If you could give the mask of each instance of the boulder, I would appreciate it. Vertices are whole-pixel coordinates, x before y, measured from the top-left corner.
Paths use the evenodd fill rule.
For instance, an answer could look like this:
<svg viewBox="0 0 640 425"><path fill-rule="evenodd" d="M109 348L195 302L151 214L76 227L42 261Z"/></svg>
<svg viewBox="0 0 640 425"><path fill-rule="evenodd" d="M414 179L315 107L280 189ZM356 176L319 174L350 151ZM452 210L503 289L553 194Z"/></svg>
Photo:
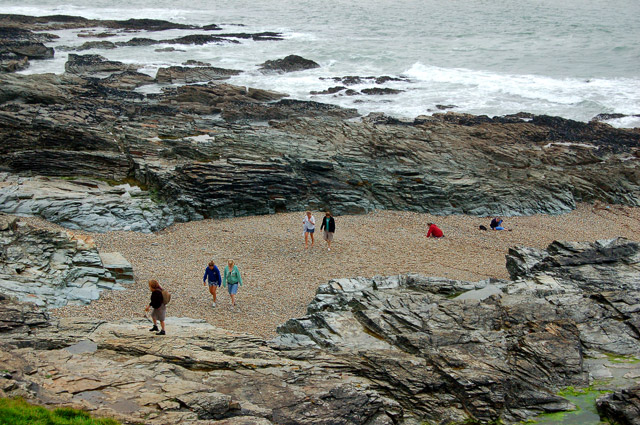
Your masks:
<svg viewBox="0 0 640 425"><path fill-rule="evenodd" d="M260 65L259 69L263 71L284 72L292 72L310 69L318 68L321 66L315 62L296 55L290 55L281 59L267 61Z"/></svg>

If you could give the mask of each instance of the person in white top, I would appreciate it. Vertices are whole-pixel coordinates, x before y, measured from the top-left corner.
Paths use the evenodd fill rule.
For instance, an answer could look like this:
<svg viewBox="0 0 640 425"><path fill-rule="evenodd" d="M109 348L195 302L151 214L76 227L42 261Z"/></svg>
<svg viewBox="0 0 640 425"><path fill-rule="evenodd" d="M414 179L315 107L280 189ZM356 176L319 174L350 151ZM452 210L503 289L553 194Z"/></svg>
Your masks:
<svg viewBox="0 0 640 425"><path fill-rule="evenodd" d="M305 240L305 249L309 248L308 247L308 240L310 234L311 242L311 247L313 247L314 242L315 220L313 216L310 211L306 211L306 214L303 219L303 225Z"/></svg>

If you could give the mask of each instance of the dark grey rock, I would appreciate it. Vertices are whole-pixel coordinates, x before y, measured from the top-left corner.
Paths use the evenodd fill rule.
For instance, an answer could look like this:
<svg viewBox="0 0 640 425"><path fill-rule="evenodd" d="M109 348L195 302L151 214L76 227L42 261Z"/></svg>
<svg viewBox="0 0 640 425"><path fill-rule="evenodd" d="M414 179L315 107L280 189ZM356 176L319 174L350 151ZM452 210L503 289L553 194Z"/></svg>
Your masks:
<svg viewBox="0 0 640 425"><path fill-rule="evenodd" d="M264 71L285 72L292 72L318 68L321 66L315 62L296 55L290 55L282 59L273 60L267 61L260 65L260 69Z"/></svg>
<svg viewBox="0 0 640 425"><path fill-rule="evenodd" d="M620 425L640 425L640 385L632 388L619 390L601 397L597 400L597 405L598 411L602 416L611 420Z"/></svg>

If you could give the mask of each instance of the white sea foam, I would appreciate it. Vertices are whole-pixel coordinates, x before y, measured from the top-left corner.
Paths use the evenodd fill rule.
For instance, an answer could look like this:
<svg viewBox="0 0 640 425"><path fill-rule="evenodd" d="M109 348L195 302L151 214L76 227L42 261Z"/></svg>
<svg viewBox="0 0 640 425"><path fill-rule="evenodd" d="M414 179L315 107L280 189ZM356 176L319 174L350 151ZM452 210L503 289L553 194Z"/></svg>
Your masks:
<svg viewBox="0 0 640 425"><path fill-rule="evenodd" d="M78 52L104 55L108 59L141 64L141 72L154 76L159 67L178 65L191 59L210 63L214 66L246 71L230 80L234 84L263 88L290 94L293 98L320 101L358 109L363 114L375 111L406 118L438 112L437 104L455 105L454 111L494 116L525 111L587 121L600 113L640 114L640 73L638 69L640 28L635 17L640 16L640 3L635 0L616 0L616 8L607 0L542 2L524 19L518 9L491 2L480 4L473 0L446 2L435 0L379 0L375 4L335 0L331 5L313 0L281 0L219 0L214 3L204 0L140 0L133 3L119 0L94 0L90 6L82 0L68 0L62 5L54 0L0 0L1 12L31 15L65 14L104 19L152 18L197 25L214 23L223 26L222 32L282 32L284 41L238 40L239 44L209 44L202 46L165 43L161 45ZM406 76L410 81L389 82L381 86L404 91L395 95L311 95L310 91L321 91L340 84L327 78L347 76ZM257 70L261 62L284 57L294 53L317 62L321 68L287 74L263 74ZM140 36L159 40L179 37L195 31L170 30L158 32L120 32L104 40L116 42ZM57 49L54 60L34 61L24 73L63 72L68 53ZM80 30L56 31L62 37L49 46L77 46L93 39L77 37ZM614 126L640 126L640 117L630 116L607 121ZM375 85L367 83L348 87L356 92ZM146 93L157 91L159 86L147 86L138 90ZM175 47L175 52L155 52L161 47ZM214 35L218 32L197 31Z"/></svg>

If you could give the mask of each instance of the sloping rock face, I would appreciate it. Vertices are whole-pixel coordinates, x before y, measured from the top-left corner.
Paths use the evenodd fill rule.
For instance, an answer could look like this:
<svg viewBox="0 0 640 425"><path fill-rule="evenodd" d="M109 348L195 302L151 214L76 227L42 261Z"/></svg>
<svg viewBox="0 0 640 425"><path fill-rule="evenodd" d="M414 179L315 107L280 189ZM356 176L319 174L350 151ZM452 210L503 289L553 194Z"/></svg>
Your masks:
<svg viewBox="0 0 640 425"><path fill-rule="evenodd" d="M99 297L101 291L105 289L124 289L119 283L130 283L131 279L125 279L126 273L115 275L105 268L92 240L74 236L65 232L55 232L37 229L4 215L0 215L0 292L23 301L28 301L40 306L51 308L60 307L69 303L78 303L87 304Z"/></svg>
<svg viewBox="0 0 640 425"><path fill-rule="evenodd" d="M597 403L598 411L605 417L609 418L622 425L636 425L640 424L640 386L623 390L610 394L604 396L598 399Z"/></svg>
<svg viewBox="0 0 640 425"><path fill-rule="evenodd" d="M640 353L638 326L640 298L640 244L622 239L587 244L561 244L578 255L591 255L593 264L616 269L609 274L628 288L624 290L594 286L602 273L590 276L581 271L571 282L556 278L558 271L569 277L574 264L556 265L553 249L537 252L554 266L510 281L490 280L472 283L414 275L369 279L338 279L320 287L306 317L290 320L279 329L280 336L269 343L252 336L228 332L195 319L167 318L168 335L160 339L146 330L150 324L144 320L108 323L78 318L53 320L35 308L0 298L0 367L6 371L0 381L0 396L20 395L54 405L73 405L129 422L199 424L208 421L223 424L436 424L513 422L537 413L572 409L571 403L554 393L565 386L586 387L608 367L617 370L621 364L607 364L604 353L625 356ZM637 393L630 389L601 400L602 412L624 411L632 424L638 417L623 401L634 402ZM629 361L627 384L632 388L640 373L640 365Z"/></svg>
<svg viewBox="0 0 640 425"><path fill-rule="evenodd" d="M309 307L309 316L291 320L279 328L280 341L293 347L310 346L327 348L337 356L350 357L353 369L379 384L384 394L395 398L402 406L439 423L462 420L467 414L485 423L500 418L513 421L536 412L549 412L571 408L568 403L552 393L566 386L586 387L595 373L587 357L599 358L606 352L635 357L640 351L640 244L621 239L594 243L553 243L547 251L514 250L507 261L523 261L538 264L536 272L519 275L514 282L490 281L475 283L475 290L456 296L460 292L470 290L469 283L409 275L397 278L335 280L319 288L318 294Z"/></svg>
<svg viewBox="0 0 640 425"><path fill-rule="evenodd" d="M162 229L173 223L176 217L180 217L180 211L175 211L150 199L150 194L136 186L125 184L113 186L101 181L83 179L63 180L44 177L20 178L9 176L5 173L0 173L0 212L22 216L38 216L71 229L81 229L86 231L99 232L121 230L136 231L148 233Z"/></svg>
<svg viewBox="0 0 640 425"><path fill-rule="evenodd" d="M177 214L175 220L259 214L308 209L330 209L337 214L366 212L375 209L398 209L439 214L508 215L568 212L579 202L599 201L640 206L640 132L617 129L598 122L586 124L544 116L479 117L448 113L406 122L375 114L354 122L355 111L317 103L283 99L286 94L211 82L204 85L187 85L146 96L131 89L150 80L136 73L128 72L102 79L70 75L26 76L0 73L0 168L12 174L99 178L120 181L133 178L147 186Z"/></svg>

